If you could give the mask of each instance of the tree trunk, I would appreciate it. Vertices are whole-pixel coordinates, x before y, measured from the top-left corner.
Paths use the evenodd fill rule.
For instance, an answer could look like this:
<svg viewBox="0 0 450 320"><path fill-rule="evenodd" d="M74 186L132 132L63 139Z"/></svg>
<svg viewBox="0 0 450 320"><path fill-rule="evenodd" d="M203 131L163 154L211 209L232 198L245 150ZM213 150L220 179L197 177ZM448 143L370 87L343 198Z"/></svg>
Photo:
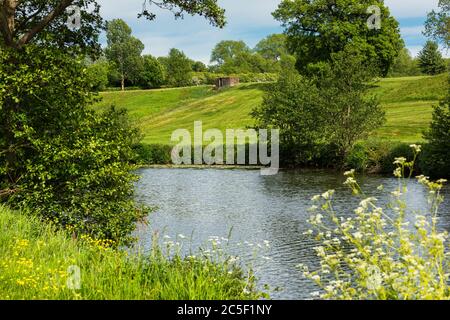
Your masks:
<svg viewBox="0 0 450 320"><path fill-rule="evenodd" d="M125 91L125 78L123 74L121 80L121 85L122 91Z"/></svg>

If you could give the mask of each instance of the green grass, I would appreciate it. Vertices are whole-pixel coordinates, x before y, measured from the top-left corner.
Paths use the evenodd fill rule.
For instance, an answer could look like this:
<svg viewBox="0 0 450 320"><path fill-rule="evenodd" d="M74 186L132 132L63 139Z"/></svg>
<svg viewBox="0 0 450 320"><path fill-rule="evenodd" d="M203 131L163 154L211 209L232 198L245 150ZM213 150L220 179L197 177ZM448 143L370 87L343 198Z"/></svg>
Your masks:
<svg viewBox="0 0 450 320"><path fill-rule="evenodd" d="M254 292L254 278L243 273L240 268L225 261L218 263L206 258L196 258L182 259L177 255L170 259L166 258L160 251L155 249L153 255L149 257L109 248L102 243L89 240L75 240L36 219L0 206L0 300L18 299L31 300L41 299L64 300L76 299L97 300L135 299L164 300L176 300L255 299L260 296ZM79 266L81 273L81 289L73 290L67 286L67 280L71 278L69 266Z"/></svg>
<svg viewBox="0 0 450 320"><path fill-rule="evenodd" d="M97 104L96 108L103 109L110 105L114 105L128 109L131 117L143 132L144 136L144 143L153 144L172 144L170 138L173 131L182 128L193 130L193 122L199 120L203 121L204 129L217 128L223 130L227 128L240 129L253 124L253 120L249 114L252 109L261 103L265 84L244 84L237 87L217 92L208 86L176 89L132 91L122 92L106 92L101 94L103 101ZM432 113L432 106L437 104L440 98L444 96L447 83L446 74L434 77L426 76L382 79L372 91L380 98L387 115L387 123L373 135L378 137L406 142L416 142L422 140L422 132L428 127Z"/></svg>
<svg viewBox="0 0 450 320"><path fill-rule="evenodd" d="M383 106L386 112L387 123L374 134L377 137L406 142L419 142L423 140L423 131L427 130L432 118L433 106L438 104L439 100L443 98L446 92L448 84L448 78L446 74L433 77L426 76L416 77L408 77L383 79L374 90L374 93L380 97Z"/></svg>

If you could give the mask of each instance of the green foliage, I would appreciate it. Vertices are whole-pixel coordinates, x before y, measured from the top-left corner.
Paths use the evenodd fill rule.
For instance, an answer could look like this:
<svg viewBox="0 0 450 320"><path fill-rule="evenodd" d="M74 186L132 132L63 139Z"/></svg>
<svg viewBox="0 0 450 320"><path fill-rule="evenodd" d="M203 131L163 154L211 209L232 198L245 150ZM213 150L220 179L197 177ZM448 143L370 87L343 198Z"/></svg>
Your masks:
<svg viewBox="0 0 450 320"><path fill-rule="evenodd" d="M200 61L195 61L193 62L192 63L192 70L195 72L207 72L208 70L208 69L204 63Z"/></svg>
<svg viewBox="0 0 450 320"><path fill-rule="evenodd" d="M363 54L369 62L377 65L382 75L386 75L390 67L402 46L398 22L391 16L388 9L382 2L375 0L344 0L331 3L327 0L283 0L273 15L276 19L282 22L288 39L288 48L297 58L297 69L304 72L308 65L324 61L331 61L331 54L342 51L349 46ZM382 17L382 28L378 30L370 30L367 24L370 15L366 10L372 5L379 6Z"/></svg>
<svg viewBox="0 0 450 320"><path fill-rule="evenodd" d="M174 87L182 87L191 85L191 75L192 69L191 60L181 51L177 49L171 49L168 56L164 59L160 60L165 66L167 74L167 82L169 86Z"/></svg>
<svg viewBox="0 0 450 320"><path fill-rule="evenodd" d="M225 14L225 10L219 7L216 0L162 0L160 1L149 1L151 5L154 4L157 8L169 10L173 12L176 18L183 18L184 12L193 15L197 14L206 18L213 26L224 27L226 23ZM145 1L142 13L137 16L144 17L149 20L153 20L156 18L156 14L148 9Z"/></svg>
<svg viewBox="0 0 450 320"><path fill-rule="evenodd" d="M410 158L414 156L413 150L411 149L410 144L393 141L373 139L370 139L356 143L346 159L346 167L354 169L361 172L365 172L383 174L391 174L396 167L393 163L396 158L404 156ZM419 163L417 163L415 170L419 172ZM419 156L418 161L422 162Z"/></svg>
<svg viewBox="0 0 450 320"><path fill-rule="evenodd" d="M450 0L439 0L438 7L439 7L439 11L434 10L429 13L425 25L425 30L424 34L429 37L433 38L435 40L440 42L449 49L450 45Z"/></svg>
<svg viewBox="0 0 450 320"><path fill-rule="evenodd" d="M425 173L433 176L450 177L450 97L450 89L447 97L434 109L433 118L430 129L426 132L425 137L429 142L424 151L424 161L426 165L424 169Z"/></svg>
<svg viewBox="0 0 450 320"><path fill-rule="evenodd" d="M316 283L319 289L318 296L324 299L365 300L448 300L450 296L449 279L449 256L447 250L448 233L439 231L438 224L439 208L443 201L441 193L445 179L433 183L423 176L418 177L418 181L427 189L430 207L424 212L418 212L406 202L408 180L412 177L415 160L421 148L417 145L412 145L413 159L409 162L403 156L394 160L397 167L394 173L399 180L398 187L391 191L392 202L382 208L375 197L368 197L361 188L355 178L354 170L345 173L347 179L345 183L356 196L363 196L359 205L355 210L343 213L334 210L334 189L313 197L314 204L311 208L312 215L308 222L313 228L306 233L320 243L314 248L321 265L312 271L308 266L300 265L304 275ZM385 186L379 186L378 190L383 191Z"/></svg>
<svg viewBox="0 0 450 320"><path fill-rule="evenodd" d="M28 46L21 50L2 50L0 58L0 109L0 164L1 202L6 201L15 208L30 207L43 219L52 221L63 227L71 227L75 234L88 234L92 237L127 242L135 222L146 213L135 208L133 198L133 183L136 177L130 172L132 168L128 163L134 156L131 146L138 142L137 131L129 125L124 112L111 110L99 115L86 107L93 101L93 95L88 93L91 87L86 81L86 71L82 63L59 51L41 47Z"/></svg>
<svg viewBox="0 0 450 320"><path fill-rule="evenodd" d="M428 41L420 53L418 57L419 61L419 65L423 73L433 75L439 74L445 72L447 68L446 64L439 50L438 44L432 41Z"/></svg>
<svg viewBox="0 0 450 320"><path fill-rule="evenodd" d="M395 58L388 75L391 77L399 77L412 76L416 76L421 74L417 61L411 57L410 51L406 48L404 48L399 52L399 56Z"/></svg>
<svg viewBox="0 0 450 320"><path fill-rule="evenodd" d="M250 53L251 51L249 47L242 41L234 41L230 40L228 41L222 41L217 44L213 50L211 56L211 62L221 65L225 64L228 61L234 60L237 56L243 53Z"/></svg>
<svg viewBox="0 0 450 320"><path fill-rule="evenodd" d="M307 78L292 71L281 75L280 80L266 93L262 106L254 110L253 115L256 119L258 126L279 128L281 132L281 147L299 164L308 164L318 153L318 149L326 145L333 146L338 161L342 163L356 141L365 137L372 131L380 126L384 120L384 113L376 98L367 96L368 90L367 82L372 78L364 66L363 57L340 53L333 56L332 64L321 64L320 73L316 70L313 78Z"/></svg>
<svg viewBox="0 0 450 320"><path fill-rule="evenodd" d="M222 73L227 75L243 73L278 73L281 69L279 59L282 57L276 55L278 54L285 56L282 48L279 48L280 44L278 39L280 35L274 35L262 41L254 52L242 41L223 41L217 44L212 52L211 61L217 63L213 71L216 73Z"/></svg>
<svg viewBox="0 0 450 320"><path fill-rule="evenodd" d="M106 56L110 62L114 65L116 72L120 75L122 91L125 87L125 80L129 80L135 82L139 80L139 75L143 70L141 54L144 49L143 43L138 39L131 35L132 31L130 27L121 19L116 19L107 23L107 47L105 51Z"/></svg>
<svg viewBox="0 0 450 320"><path fill-rule="evenodd" d="M87 67L86 74L87 82L91 84L93 91L101 91L105 90L109 83L109 79L108 77L110 73L111 65L105 60L102 59L88 65Z"/></svg>
<svg viewBox="0 0 450 320"><path fill-rule="evenodd" d="M232 73L232 74L217 73L203 72L205 73L199 72L193 72L192 75L193 81L192 79L193 84L200 85L215 85L217 79L223 77L235 77L240 79L240 83L260 83L273 82L277 81L279 75L275 73L240 73L236 74Z"/></svg>
<svg viewBox="0 0 450 320"><path fill-rule="evenodd" d="M259 42L256 46L254 51L261 55L263 58L271 61L275 63L280 61L282 57L289 54L287 47L287 39L286 35L282 34L273 34L268 36Z"/></svg>
<svg viewBox="0 0 450 320"><path fill-rule="evenodd" d="M9 48L21 48L29 43L43 45L54 48L64 48L67 53L78 54L82 53L97 56L102 51L98 42L100 33L104 26L103 20L100 14L100 6L96 0L73 0L69 1L53 0L34 0L18 1L14 1L2 1L0 4L0 11L4 13L3 22L9 21L14 28L0 28L0 33L3 39L3 45ZM79 29L75 30L69 29L67 25L68 15L65 9L71 5L78 6L81 10L81 25Z"/></svg>
<svg viewBox="0 0 450 320"><path fill-rule="evenodd" d="M171 152L173 148L172 146L168 145L153 144L153 145L144 144L140 144L135 147L137 157L135 161L139 164L144 165L156 165L154 164L163 165L167 165L172 163L171 156Z"/></svg>
<svg viewBox="0 0 450 320"><path fill-rule="evenodd" d="M252 114L255 118L258 126L264 128L275 128L280 129L281 134L280 138L281 152L291 154L290 158L294 163L305 164L309 162L317 152L318 145L325 143L326 138L321 136L322 128L325 128L325 121L322 117L320 101L320 94L319 90L312 80L306 78L293 71L282 74L278 82L271 86L264 96L262 105L254 110ZM280 159L286 159L282 155Z"/></svg>
<svg viewBox="0 0 450 320"><path fill-rule="evenodd" d="M139 82L142 87L146 89L157 88L161 87L165 83L166 79L166 71L164 66L157 59L150 55L145 55L142 57L143 61L143 68L142 66L143 71L139 75Z"/></svg>
<svg viewBox="0 0 450 320"><path fill-rule="evenodd" d="M217 258L209 258L199 254L197 257L182 258L178 251L159 248L155 239L151 256L112 248L109 241L95 241L88 237L76 240L71 239L65 232L61 232L50 226L42 223L39 219L0 206L0 271L2 279L0 283L0 300L7 300L134 300L241 300L258 299L264 296L256 288L255 279L251 271L246 272L224 254ZM80 267L80 289L68 287L68 282L75 274L70 272L69 266Z"/></svg>

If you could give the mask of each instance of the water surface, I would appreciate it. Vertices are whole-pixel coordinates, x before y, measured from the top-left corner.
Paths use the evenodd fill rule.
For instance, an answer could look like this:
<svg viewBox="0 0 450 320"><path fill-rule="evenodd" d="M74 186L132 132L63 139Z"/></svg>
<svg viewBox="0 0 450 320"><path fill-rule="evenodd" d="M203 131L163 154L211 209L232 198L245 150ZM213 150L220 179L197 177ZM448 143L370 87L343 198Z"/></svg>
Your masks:
<svg viewBox="0 0 450 320"><path fill-rule="evenodd" d="M141 226L137 232L141 245L148 251L151 247L152 234L156 231L169 235L174 239L180 234L192 237L192 246L196 248L206 243L211 236L227 237L232 228L232 243L247 242L253 244L263 244L265 239L271 242L270 251L262 250L260 255L271 259L253 259L253 249L246 244L230 249L230 254L238 254L244 262L251 261L254 265L260 284L268 284L272 288L281 287L281 291L271 293L273 299L305 299L318 289L308 280L303 278L295 267L300 263L317 266L317 260L312 249L316 244L302 234L309 229L306 221L309 216L307 210L311 205L311 197L331 189L336 189L335 208L344 215L350 215L359 202L342 183L346 180L339 174L321 171L283 171L274 176L261 176L259 170L179 169L142 169L137 172L142 177L137 186L137 196L139 201L158 208L150 217L150 225L146 227ZM379 176L360 177L363 188L369 194L378 198L380 203L386 203L390 200L387 190L394 190L397 184L397 179ZM427 212L426 189L414 181L409 186L408 200L412 209ZM444 191L446 198L441 211L440 229L450 230L450 191L447 187ZM385 191L381 192L376 188L383 183Z"/></svg>

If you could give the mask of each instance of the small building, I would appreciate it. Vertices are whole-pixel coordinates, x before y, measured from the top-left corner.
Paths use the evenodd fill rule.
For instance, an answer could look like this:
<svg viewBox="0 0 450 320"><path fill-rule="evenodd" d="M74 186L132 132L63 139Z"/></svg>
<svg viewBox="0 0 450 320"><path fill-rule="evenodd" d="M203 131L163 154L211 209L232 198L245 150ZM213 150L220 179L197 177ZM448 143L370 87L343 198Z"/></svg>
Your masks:
<svg viewBox="0 0 450 320"><path fill-rule="evenodd" d="M228 87L232 87L238 85L240 82L239 78L235 77L223 77L221 78L217 78L216 81L216 88L218 89Z"/></svg>

